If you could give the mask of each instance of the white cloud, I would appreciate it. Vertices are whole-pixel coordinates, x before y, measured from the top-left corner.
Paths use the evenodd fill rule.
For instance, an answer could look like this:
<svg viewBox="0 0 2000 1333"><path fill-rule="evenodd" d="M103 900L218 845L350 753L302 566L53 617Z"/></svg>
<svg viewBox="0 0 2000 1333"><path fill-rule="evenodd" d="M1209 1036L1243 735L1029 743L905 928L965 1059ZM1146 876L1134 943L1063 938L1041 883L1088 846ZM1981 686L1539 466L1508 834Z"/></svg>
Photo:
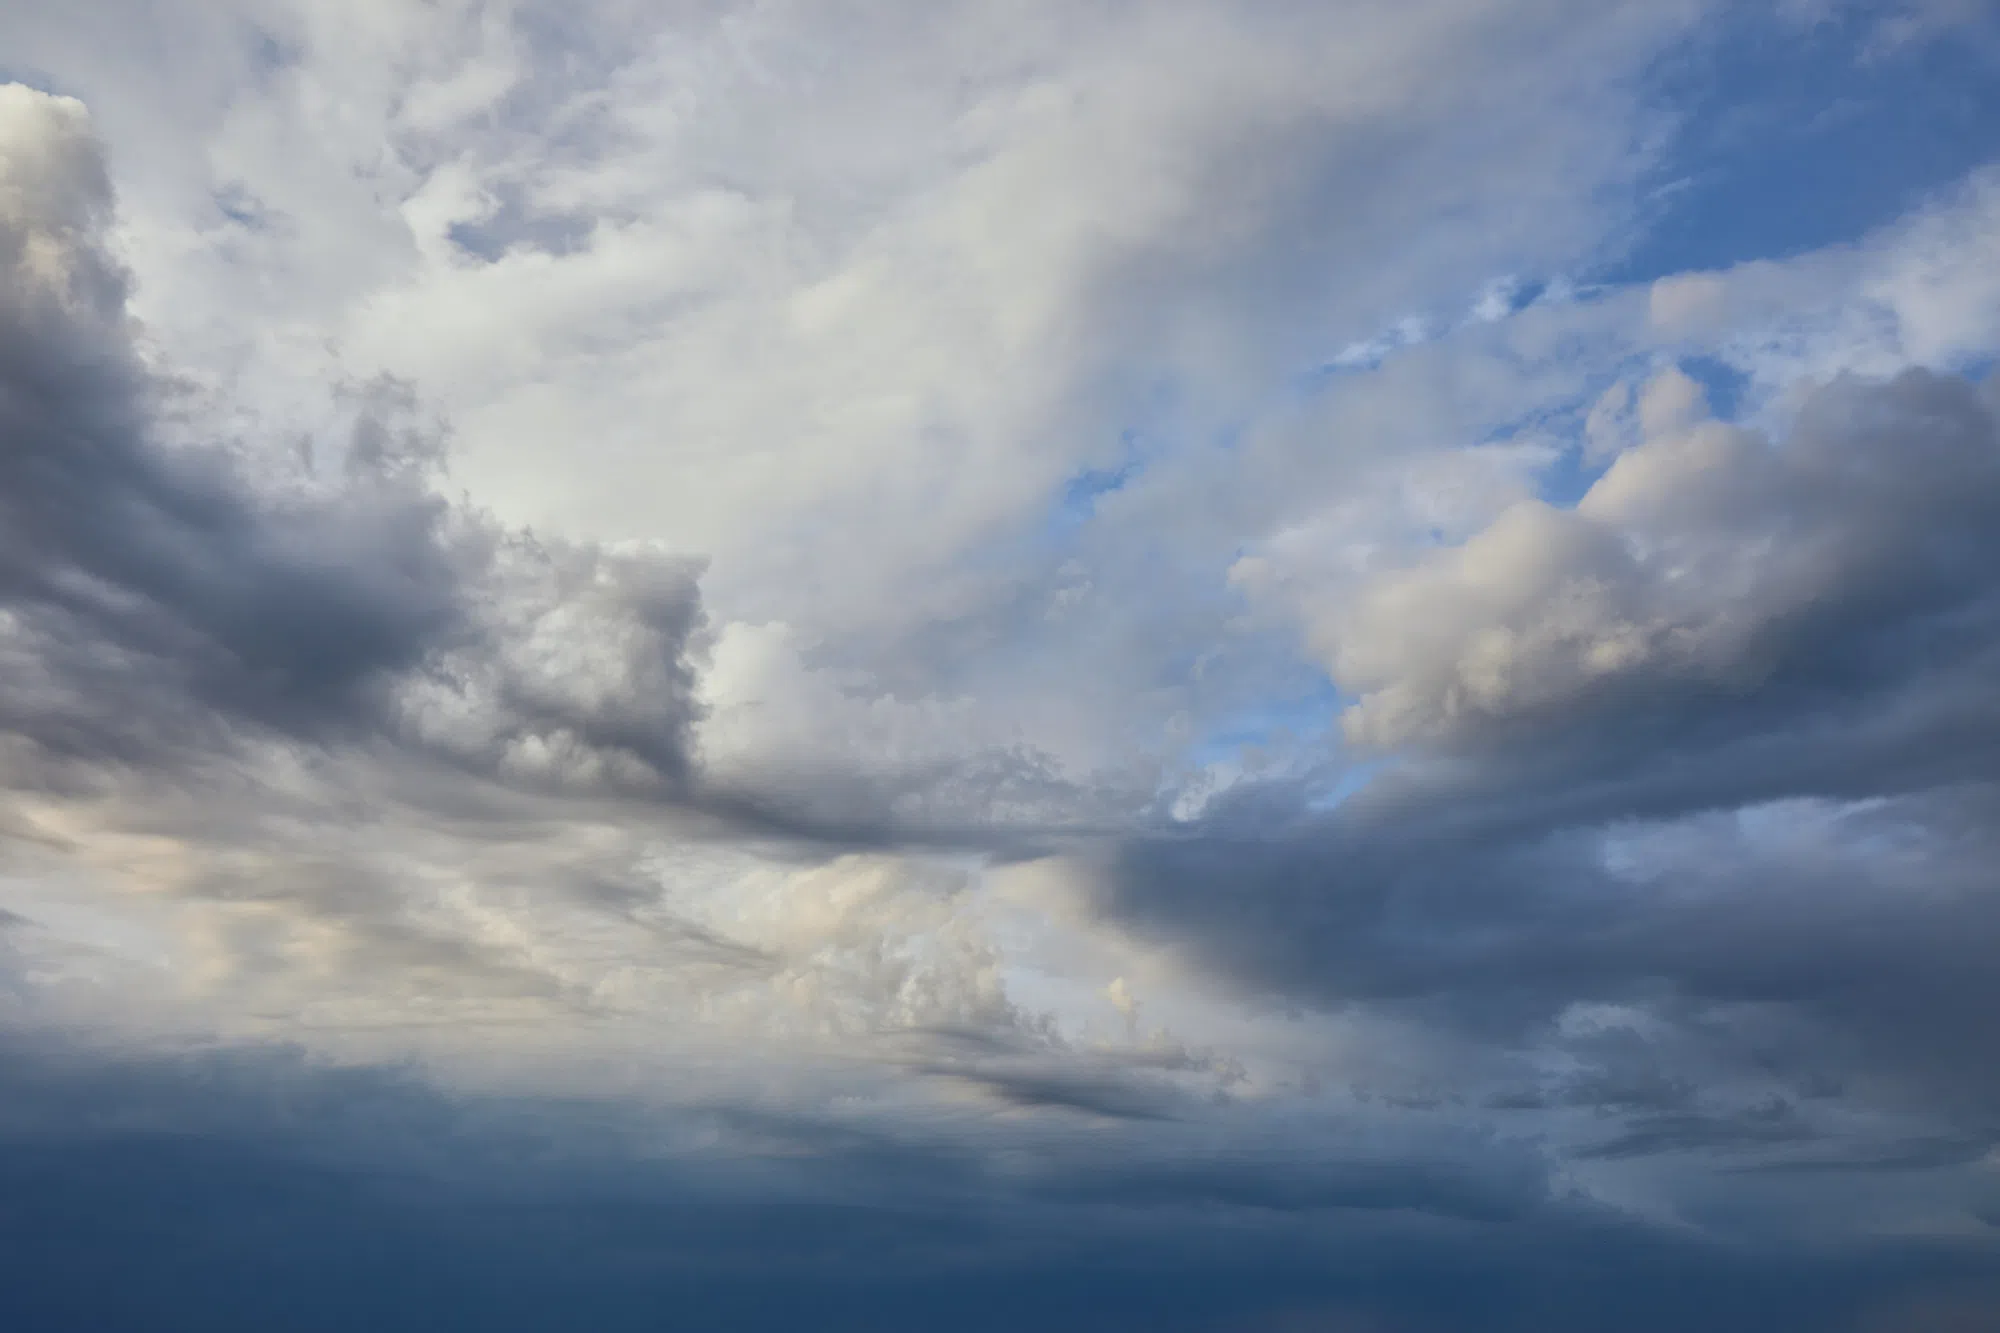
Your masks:
<svg viewBox="0 0 2000 1333"><path fill-rule="evenodd" d="M1789 260L1750 262L1722 272L1677 275L1654 284L1651 297L1655 329L1665 347L1717 356L1748 373L1760 395L1775 396L1802 383L1821 382L1841 372L1886 375L1911 365L1960 370L1982 363L2000 337L2000 290L1993 279L1995 237L2000 235L2000 177L1989 168L1975 172L1912 213L1866 237Z"/></svg>
<svg viewBox="0 0 2000 1333"><path fill-rule="evenodd" d="M1283 380L1410 309L1461 310L1494 272L1541 270L1588 243L1606 219L1601 186L1636 171L1635 108L1619 79L1695 16L1695 5L1538 3L1498 18L1455 0L1328 10L1279 3L1237 22L1199 6L943 6L918 21L788 7L652 14L482 5L249 8L188 34L137 33L188 54L189 75L230 89L229 105L167 124L145 119L118 72L145 58L111 32L86 62L53 16L24 27L20 48L73 58L78 84L106 104L114 157L172 156L190 166L166 181L133 172L125 196L140 311L190 370L229 381L232 399L289 422L314 416L328 377L400 374L455 422L454 477L504 514L576 536L658 539L711 558L704 593L720 624L784 623L857 659L872 638L1009 615L985 553L1028 541L1077 469L1117 463L1120 435L1162 387L1186 405L1184 421L1225 423L1255 414ZM1030 706L1036 749L1062 754L1068 738ZM1099 657L1091 670L1143 678L1150 664Z"/></svg>
<svg viewBox="0 0 2000 1333"><path fill-rule="evenodd" d="M1839 654L1848 617L1924 616L1961 601L1980 607L1987 590L1955 563L1980 547L2000 499L2000 457L1991 408L1967 385L1914 372L1881 388L1842 382L1808 399L1789 438L1778 446L1745 429L1705 419L1698 385L1672 369L1647 384L1639 399L1643 442L1625 450L1571 511L1533 499L1514 505L1479 533L1406 569L1382 573L1311 625L1335 679L1359 698L1344 720L1350 736L1376 746L1482 730L1518 718L1622 699L1670 697L1683 683L1746 695L1778 671L1799 669L1798 654ZM1963 555L1934 556L1939 543Z"/></svg>

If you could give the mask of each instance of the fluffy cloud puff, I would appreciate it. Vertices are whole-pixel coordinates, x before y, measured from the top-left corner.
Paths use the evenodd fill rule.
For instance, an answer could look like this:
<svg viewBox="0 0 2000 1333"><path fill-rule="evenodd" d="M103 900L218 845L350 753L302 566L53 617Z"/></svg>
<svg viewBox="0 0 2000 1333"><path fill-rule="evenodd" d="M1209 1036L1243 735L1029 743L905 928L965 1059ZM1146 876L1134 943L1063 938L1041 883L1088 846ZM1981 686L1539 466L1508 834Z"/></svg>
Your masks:
<svg viewBox="0 0 2000 1333"><path fill-rule="evenodd" d="M1725 422L1683 420L1683 376L1656 382L1643 399L1648 438L1622 454L1571 510L1525 501L1464 543L1377 579L1311 629L1336 681L1358 697L1342 721L1350 737L1367 744L1462 743L1510 725L1559 728L1622 709L1694 708L1754 696L1769 704L1811 689L1880 689L1989 661L1998 591L1989 576L2000 519L2000 433L1991 389L1913 370L1882 386L1840 381L1813 394L1781 444Z"/></svg>

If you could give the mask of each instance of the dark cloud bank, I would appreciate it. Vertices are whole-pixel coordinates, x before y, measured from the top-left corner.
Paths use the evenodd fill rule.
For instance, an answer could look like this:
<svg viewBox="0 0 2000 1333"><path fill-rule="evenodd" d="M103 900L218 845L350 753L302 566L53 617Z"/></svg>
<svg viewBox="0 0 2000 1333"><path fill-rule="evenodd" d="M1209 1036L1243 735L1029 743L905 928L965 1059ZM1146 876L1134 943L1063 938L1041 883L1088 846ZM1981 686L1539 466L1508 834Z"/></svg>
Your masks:
<svg viewBox="0 0 2000 1333"><path fill-rule="evenodd" d="M736 1162L652 1159L632 1151L645 1126L586 1107L444 1098L392 1073L318 1071L284 1052L113 1061L9 1043L0 1218L10 1274L0 1298L11 1328L434 1328L440 1320L496 1328L1020 1328L1321 1330L1818 1328L1974 1330L1997 1275L1973 1250L1890 1242L1844 1252L1745 1251L1644 1229L1587 1206L1506 1207L1504 1216L1435 1216L1419 1171L1385 1163L1370 1180L1315 1182L1215 1165L1161 1172L1079 1161L1040 1183L997 1179L958 1153L838 1135L823 1125L795 1124L779 1170L755 1174Z"/></svg>
<svg viewBox="0 0 2000 1333"><path fill-rule="evenodd" d="M1246 787L1196 823L1122 845L1103 910L1272 1004L1379 1011L1507 1049L1565 1056L1481 1089L1495 1134L1460 1156L1301 1163L1272 1152L1084 1153L1008 1172L1003 1153L806 1118L780 1126L719 1106L720 1142L783 1142L768 1161L649 1155L635 1111L448 1096L392 1073L330 1072L278 1050L145 1059L18 1032L0 1063L0 1325L21 1329L607 1328L1809 1330L1963 1333L2000 1326L2000 1270L1989 1235L2000 1200L1966 1172L2000 1140L2000 884L2000 436L1992 387L1920 372L1821 388L1780 443L1713 422L1633 449L1575 513L1528 507L1434 565L1388 577L1326 639L1335 678L1357 698L1352 737L1398 756L1386 775L1333 812L1312 814L1301 791ZM346 748L523 792L701 804L691 649L701 625L695 566L511 534L443 493L432 436L392 385L360 392L351 431L279 476L253 455L174 439L175 387L146 367L101 239L111 195L79 111L38 99L0 224L0 772L14 792L81 792L137 774L167 782L243 745ZM1574 1162L1650 1162L1724 1181L1800 1180L1810 1209L1852 1206L1845 1182L1921 1176L1965 1228L1951 1237L1807 1241L1753 1218L1724 1241L1624 1219L1571 1193L1525 1116L1570 1110L1595 1118ZM1174 1120L1174 1107L1024 1074L1007 1097L1122 1121ZM1591 1004L1645 1015L1639 1025L1575 1021Z"/></svg>

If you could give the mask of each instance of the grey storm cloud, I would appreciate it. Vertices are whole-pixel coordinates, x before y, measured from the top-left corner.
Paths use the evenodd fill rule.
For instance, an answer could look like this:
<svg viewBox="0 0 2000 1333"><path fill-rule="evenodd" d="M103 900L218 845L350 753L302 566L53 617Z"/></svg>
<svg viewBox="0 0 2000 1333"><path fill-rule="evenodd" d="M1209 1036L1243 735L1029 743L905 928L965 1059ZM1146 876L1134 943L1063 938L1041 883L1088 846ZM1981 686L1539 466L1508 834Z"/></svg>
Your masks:
<svg viewBox="0 0 2000 1333"><path fill-rule="evenodd" d="M2000 694L2000 428L1993 384L1914 370L1882 383L1843 378L1814 392L1782 440L1710 421L1674 430L1624 453L1572 513L1532 502L1414 568L1382 574L1326 632L1334 674L1354 691L1349 735L1398 746L1376 780L1331 812L1310 815L1284 786L1245 789L1192 826L1126 844L1106 893L1108 907L1270 993L1406 1010L1505 1042L1533 1041L1577 1003L1638 1005L1680 1036L1642 1042L1649 1068L1603 1045L1573 1047L1593 1075L1524 1095L1529 1104L1593 1104L1632 1123L1598 1151L1620 1155L1812 1140L1809 1123L1762 1099L1701 1108L1694 1095L1724 1068L1783 1070L1784 1096L1847 1095L1945 1108L1977 1143L2000 1132L2000 1089L1988 1057L2000 988L1987 961L2000 946Z"/></svg>
<svg viewBox="0 0 2000 1333"><path fill-rule="evenodd" d="M1884 1330L1908 1333L1913 1314L1946 1311L1975 1320L1990 1310L1995 1271L1975 1253L1729 1251L1630 1225L1591 1207L1548 1197L1532 1155L1497 1156L1484 1168L1372 1161L1301 1171L1271 1156L1216 1154L1201 1162L1053 1160L1024 1176L964 1156L813 1122L727 1111L708 1117L738 1160L724 1173L714 1157L635 1152L661 1128L636 1115L591 1118L555 1103L443 1097L414 1078L377 1070L328 1071L280 1049L133 1059L9 1039L0 1066L0 1180L9 1202L0 1219L11 1262L0 1310L12 1327L394 1329L434 1327L439 1308L491 1328L657 1328L663 1318L705 1326L1008 1330L1030 1323L1126 1330L1366 1329L1435 1333L1471 1326L1520 1333L1609 1328L1678 1333L1692 1326L1855 1329L1850 1311L1879 1312ZM105 1251L119 1254L117 1281L103 1280ZM771 1169L746 1184L744 1159ZM1332 1229L1300 1232L1301 1214Z"/></svg>
<svg viewBox="0 0 2000 1333"><path fill-rule="evenodd" d="M687 652L701 621L695 562L531 538L450 501L436 486L437 445L401 386L380 382L357 393L352 430L321 465L291 477L259 476L227 446L170 438L176 386L148 368L126 307L127 280L104 245L113 201L100 153L80 105L7 85L7 137L0 154L0 568L8 681L0 693L0 718L50 766L99 761L165 762L179 746L224 743L236 727L264 728L309 739L389 739L499 777L532 783L636 790L681 789L690 775L689 729L697 713Z"/></svg>

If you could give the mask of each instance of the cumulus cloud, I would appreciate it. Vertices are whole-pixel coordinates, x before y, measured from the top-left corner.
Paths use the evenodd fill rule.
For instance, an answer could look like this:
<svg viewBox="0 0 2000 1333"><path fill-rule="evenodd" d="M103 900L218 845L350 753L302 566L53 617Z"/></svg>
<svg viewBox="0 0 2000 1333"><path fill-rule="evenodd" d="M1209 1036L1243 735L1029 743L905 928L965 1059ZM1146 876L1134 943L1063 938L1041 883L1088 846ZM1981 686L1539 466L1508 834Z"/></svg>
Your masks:
<svg viewBox="0 0 2000 1333"><path fill-rule="evenodd" d="M1660 1189L1644 1163L1693 1155L1792 1182L1824 1170L1912 1179L1985 1159L1997 1089L1978 1054L1995 997L1978 963L2000 921L1986 820L2000 776L1989 689L2000 625L1989 545L2000 491L2000 439L1990 385L1913 369L1889 380L1843 379L1816 389L1783 439L1688 412L1697 397L1673 370L1646 386L1642 431L1573 507L1524 500L1466 539L1356 581L1328 584L1308 629L1349 700L1340 720L1349 742L1382 755L1381 767L1330 810L1301 816L1302 791L1243 792L1173 839L1132 841L1104 885L1104 903L1143 936L1208 958L1254 990L1419 1017L1432 1035L1454 1028L1520 1054L1522 1066L1488 1073L1488 1104L1504 1115L1549 1117L1575 1135L1570 1168L1608 1191L1623 1162ZM1981 1209L1977 1167L1957 1197L1915 1206L1962 1218ZM1717 1205L1670 1188L1695 1213Z"/></svg>
<svg viewBox="0 0 2000 1333"><path fill-rule="evenodd" d="M940 787L970 770L947 709L894 708L860 747L889 761L873 792L828 812L816 793L861 776L839 768L852 742L813 762L805 739L817 708L838 728L845 699L832 689L746 741L698 752L692 726L746 671L741 631L706 642L693 561L515 532L443 489L444 439L406 386L381 380L347 393L344 428L282 449L198 439L178 405L195 392L154 366L107 238L113 200L80 103L7 87L5 363L7 778L16 791L9 864L23 880L23 1022L103 1021L114 992L134 1007L112 1026L161 1035L213 1023L242 1037L319 1024L379 1059L398 1049L365 1035L448 1015L502 1034L464 1049L547 1071L540 1047L573 1022L598 1025L589 1058L645 1040L649 1025L675 1014L677 1050L719 1052L746 1038L811 1060L842 1052L1004 1105L1123 1116L1232 1076L1218 1064L1183 1055L1160 1077L1153 1058L1077 1048L1048 1019L1011 999L994 926L969 886L976 862L881 851L828 859L756 845L774 833L854 830L914 789L892 753L895 728L909 730ZM1003 818L988 790L964 796L921 791L963 825ZM1051 804L1038 779L1028 758L1024 799ZM98 907L108 896L129 914L113 928Z"/></svg>
<svg viewBox="0 0 2000 1333"><path fill-rule="evenodd" d="M98 759L148 739L175 746L236 723L314 737L380 736L414 743L511 777L625 786L676 785L687 777L693 686L684 655L700 617L691 564L509 535L481 513L452 505L434 485L431 450L393 384L364 393L349 436L280 487L267 488L225 447L175 443L163 428L176 388L145 365L126 305L127 278L105 248L112 196L82 105L9 84L0 93L5 311L0 340L5 388L8 656L15 665L5 707L11 730L54 758Z"/></svg>
<svg viewBox="0 0 2000 1333"><path fill-rule="evenodd" d="M1335 679L1358 699L1342 720L1350 737L1375 745L1475 737L1521 719L1556 730L1607 710L1696 708L1754 696L1769 706L1792 692L1854 684L1886 692L1920 674L1931 682L1990 662L1995 592L1983 572L2000 506L2000 433L1990 390L1914 370L1887 384L1833 383L1809 398L1781 444L1727 423L1697 420L1699 387L1671 369L1647 385L1638 402L1643 442L1624 452L1571 510L1526 500L1464 543L1375 581L1313 630Z"/></svg>
<svg viewBox="0 0 2000 1333"><path fill-rule="evenodd" d="M1199 682L1161 677L1159 661L1201 658L1228 629L1225 596L1161 606L1121 540L1111 551L1055 549L1047 530L1074 478L1122 468L1136 417L1146 455L1231 428L1289 376L1419 310L1466 307L1502 273L1542 271L1620 206L1597 185L1638 171L1637 113L1621 80L1699 18L1700 5L1539 3L1504 19L1458 0L1412 6L1268 4L1251 23L1188 6L947 4L917 23L884 11L722 10L644 16L618 6L370 6L230 6L186 34L158 33L138 10L85 35L53 14L15 21L22 61L61 62L124 150L125 240L144 276L135 307L203 380L280 421L297 420L336 376L399 375L455 422L454 477L510 522L584 538L663 540L709 557L702 597L722 646L742 647L779 625L814 662L764 678L765 697L734 700L775 718L835 689L853 726L815 721L812 756L870 776L846 785L778 773L787 811L838 825L956 824L988 801L1025 820L1068 806L1098 819L1143 810L1176 761L1153 737L1170 717L1257 690L1232 654ZM717 756L748 760L741 709L699 726ZM189 89L126 42L188 43ZM928 751L940 742L975 756L948 774ZM148 109L192 102L170 125ZM555 440L574 465L544 466ZM338 128L321 110L340 87Z"/></svg>

